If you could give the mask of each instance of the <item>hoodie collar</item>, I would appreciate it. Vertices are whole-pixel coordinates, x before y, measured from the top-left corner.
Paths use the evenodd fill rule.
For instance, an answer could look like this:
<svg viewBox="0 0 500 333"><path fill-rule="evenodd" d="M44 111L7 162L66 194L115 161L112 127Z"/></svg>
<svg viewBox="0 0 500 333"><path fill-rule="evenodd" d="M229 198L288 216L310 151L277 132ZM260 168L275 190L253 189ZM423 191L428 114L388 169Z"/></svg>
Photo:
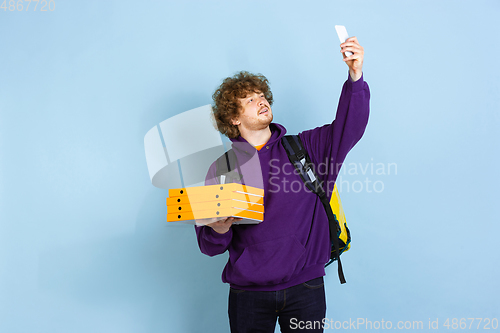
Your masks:
<svg viewBox="0 0 500 333"><path fill-rule="evenodd" d="M266 146L271 146L280 141L282 137L286 134L286 129L282 125L275 123L271 123L269 126L272 134L270 138L266 144ZM249 152L256 149L250 144L242 136L238 136L237 138L230 139L233 143L233 148L247 152Z"/></svg>

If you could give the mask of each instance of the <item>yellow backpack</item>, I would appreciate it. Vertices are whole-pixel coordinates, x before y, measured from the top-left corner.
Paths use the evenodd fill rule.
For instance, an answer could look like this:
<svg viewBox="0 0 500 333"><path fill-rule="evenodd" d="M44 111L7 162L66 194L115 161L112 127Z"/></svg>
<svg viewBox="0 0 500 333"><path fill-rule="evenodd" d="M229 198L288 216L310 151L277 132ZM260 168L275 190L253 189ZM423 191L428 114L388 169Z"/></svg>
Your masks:
<svg viewBox="0 0 500 333"><path fill-rule="evenodd" d="M351 240L350 232L346 224L346 220L339 194L335 183L330 203L331 208L335 217L336 217L337 222L340 226L341 230L339 237L338 235L339 241L339 253L341 254L346 251L350 250ZM333 260L326 264L329 265Z"/></svg>

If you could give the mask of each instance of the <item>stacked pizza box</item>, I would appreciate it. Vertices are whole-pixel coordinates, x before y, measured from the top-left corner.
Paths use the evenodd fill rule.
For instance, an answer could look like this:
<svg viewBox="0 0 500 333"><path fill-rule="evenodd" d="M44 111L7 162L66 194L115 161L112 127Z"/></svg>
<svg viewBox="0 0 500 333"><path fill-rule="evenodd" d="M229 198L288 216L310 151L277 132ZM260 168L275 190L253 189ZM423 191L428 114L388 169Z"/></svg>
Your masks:
<svg viewBox="0 0 500 333"><path fill-rule="evenodd" d="M169 196L167 199L167 222L181 222L202 225L207 224L230 217L242 218L234 224L254 224L262 222L264 217L264 193L263 189L235 183L212 185L174 189L169 189Z"/></svg>

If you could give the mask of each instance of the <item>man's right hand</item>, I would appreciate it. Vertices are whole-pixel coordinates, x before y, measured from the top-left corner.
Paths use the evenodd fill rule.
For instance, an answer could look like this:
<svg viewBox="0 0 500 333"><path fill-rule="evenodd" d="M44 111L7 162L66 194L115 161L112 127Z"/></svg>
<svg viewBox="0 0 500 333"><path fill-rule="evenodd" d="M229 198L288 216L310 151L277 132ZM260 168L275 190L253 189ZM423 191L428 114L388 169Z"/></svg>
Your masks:
<svg viewBox="0 0 500 333"><path fill-rule="evenodd" d="M214 231L220 234L224 234L227 233L234 222L241 220L241 218L238 218L231 217L224 219L205 225L211 227Z"/></svg>

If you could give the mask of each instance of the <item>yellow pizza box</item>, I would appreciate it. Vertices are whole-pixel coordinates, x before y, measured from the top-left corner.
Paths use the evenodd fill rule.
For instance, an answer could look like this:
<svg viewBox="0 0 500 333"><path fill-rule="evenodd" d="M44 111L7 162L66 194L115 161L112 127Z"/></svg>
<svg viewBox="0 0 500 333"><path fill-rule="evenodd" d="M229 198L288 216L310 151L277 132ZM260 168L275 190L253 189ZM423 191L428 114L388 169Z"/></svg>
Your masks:
<svg viewBox="0 0 500 333"><path fill-rule="evenodd" d="M197 203L200 202L214 201L221 200L236 200L260 204L264 203L263 197L261 196L246 193L232 192L224 192L216 193L218 192L206 195L194 195L171 197L166 199L167 206L168 206Z"/></svg>
<svg viewBox="0 0 500 333"><path fill-rule="evenodd" d="M264 217L263 213L254 211L241 209L237 208L227 208L223 209L215 209L200 211L193 212L171 213L167 213L167 222L178 222L192 220L210 219L214 222L217 220L226 218L231 216L236 217L242 218L247 220L256 221L253 223L257 223L262 221ZM197 220L195 224L207 224Z"/></svg>
<svg viewBox="0 0 500 333"><path fill-rule="evenodd" d="M237 200L233 200L228 200L209 201L201 202L196 202L184 204L167 205L167 213L194 212L215 209L235 208L255 211L264 213L264 206L261 204Z"/></svg>
<svg viewBox="0 0 500 333"><path fill-rule="evenodd" d="M228 192L233 192L251 194L263 197L264 195L264 190L259 188L254 187L236 183L230 183L226 184L221 184L211 185L192 187L173 189L169 189L169 197L189 196L194 195L205 195L210 196Z"/></svg>

